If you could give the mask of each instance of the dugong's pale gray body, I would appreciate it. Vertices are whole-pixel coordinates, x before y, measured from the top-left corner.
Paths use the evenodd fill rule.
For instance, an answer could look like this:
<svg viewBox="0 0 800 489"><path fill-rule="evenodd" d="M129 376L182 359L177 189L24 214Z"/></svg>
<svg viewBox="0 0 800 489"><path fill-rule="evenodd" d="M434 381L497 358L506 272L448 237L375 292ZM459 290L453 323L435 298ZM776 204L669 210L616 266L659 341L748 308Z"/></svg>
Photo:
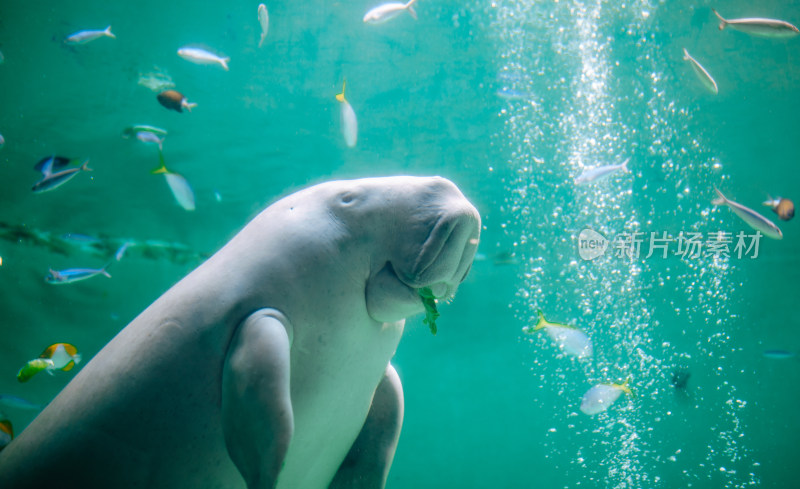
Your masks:
<svg viewBox="0 0 800 489"><path fill-rule="evenodd" d="M113 488L277 488L294 489L383 487L393 458L403 416L402 389L390 361L401 337L405 317L424 311L416 289L430 286L436 296L451 296L469 271L478 241L481 218L453 183L441 178L391 177L324 183L290 195L265 209L225 246L146 309L93 358L23 432L0 453L0 487L20 489L48 487Z"/></svg>

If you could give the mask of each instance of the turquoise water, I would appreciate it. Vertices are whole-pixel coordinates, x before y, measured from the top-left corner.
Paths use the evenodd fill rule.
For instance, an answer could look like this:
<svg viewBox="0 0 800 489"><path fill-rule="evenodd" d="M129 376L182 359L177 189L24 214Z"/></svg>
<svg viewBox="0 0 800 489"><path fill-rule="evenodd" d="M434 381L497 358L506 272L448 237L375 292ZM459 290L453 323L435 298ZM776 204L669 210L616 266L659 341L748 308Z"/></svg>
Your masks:
<svg viewBox="0 0 800 489"><path fill-rule="evenodd" d="M774 17L798 24L799 2L528 2L524 1L466 2L419 0L417 22L405 15L377 27L360 22L372 2L269 3L270 32L261 50L255 2L211 6L188 2L4 2L0 7L0 131L6 142L0 153L0 222L54 238L70 232L99 237L107 242L160 240L188 252L153 256L135 248L104 277L57 287L43 282L49 268L101 267L109 255L76 246L60 251L12 233L0 242L0 392L46 404L74 374L42 375L23 385L14 378L18 368L52 342L72 342L87 360L138 313L225 242L266 204L306 185L331 179L398 174L438 174L453 180L480 210L484 225L479 259L453 303L442 305L438 336L432 337L420 317L411 318L394 362L405 386L406 417L388 488L792 487L800 426L794 409L800 399L798 358L766 358L765 349L799 350L794 292L800 275L797 222L781 222L760 203L769 194L799 199L797 177L800 39L761 39L718 27L711 6L727 17ZM578 234L587 227L609 238L624 233L752 232L730 209L712 207L713 187L779 223L784 240L761 239L758 258L603 257L586 262L578 254ZM169 130L162 152L168 168L185 176L195 192L196 211L178 207L163 178L149 173L158 163L158 149L119 136L124 128L141 122ZM594 341L592 360L566 357L544 334L524 335L540 308L550 320L581 327ZM90 160L92 169L51 193L32 194L36 161L53 154ZM603 413L590 417L579 411L581 395L595 383L629 380L632 391ZM139 79L155 73L168 76L196 107L190 114L165 110ZM203 43L231 57L230 71L188 63L174 54L180 45ZM357 147L347 148L340 132L337 94L346 78L348 99L359 118ZM572 182L584 169L628 159L631 171L585 187ZM73 31L112 24L116 37L69 48L60 41ZM684 47L715 77L720 93L712 96L681 56ZM19 433L33 417L32 412L3 407ZM685 390L675 389L670 381L675 371L691 372Z"/></svg>

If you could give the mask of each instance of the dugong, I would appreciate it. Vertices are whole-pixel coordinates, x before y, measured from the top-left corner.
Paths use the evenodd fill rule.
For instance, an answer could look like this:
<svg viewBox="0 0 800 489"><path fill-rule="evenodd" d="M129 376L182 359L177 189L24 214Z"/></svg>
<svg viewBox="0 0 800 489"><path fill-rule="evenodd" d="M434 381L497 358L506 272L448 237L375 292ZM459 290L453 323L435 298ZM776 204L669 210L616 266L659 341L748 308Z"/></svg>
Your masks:
<svg viewBox="0 0 800 489"><path fill-rule="evenodd" d="M21 489L57 486L91 489L260 488L303 489L384 487L404 418L401 382L390 363L403 331L406 317L424 311L417 289L429 286L436 297L452 297L469 271L479 239L480 215L454 184L444 178L403 176L327 182L291 194L264 209L219 251L167 291L114 337L72 380L15 440L0 453L0 488Z"/></svg>

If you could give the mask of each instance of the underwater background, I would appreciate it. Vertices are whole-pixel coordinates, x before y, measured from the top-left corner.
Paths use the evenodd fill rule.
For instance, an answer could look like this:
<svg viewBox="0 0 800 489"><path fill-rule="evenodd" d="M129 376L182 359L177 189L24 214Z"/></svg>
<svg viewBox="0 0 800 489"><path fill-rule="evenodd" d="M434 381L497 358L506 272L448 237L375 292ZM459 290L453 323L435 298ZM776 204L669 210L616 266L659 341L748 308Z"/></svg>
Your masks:
<svg viewBox="0 0 800 489"><path fill-rule="evenodd" d="M76 372L43 373L23 385L14 378L19 368L53 342L74 343L86 361L150 303L222 245L264 206L302 187L325 180L402 174L441 175L453 180L481 212L484 227L478 256L455 301L440 305L439 334L432 336L420 317L410 318L394 363L404 383L406 407L403 431L387 488L693 488L795 487L800 435L797 284L800 280L799 223L781 221L761 203L769 195L800 199L797 165L800 146L800 38L766 39L719 27L712 6L727 18L765 17L800 23L800 1L482 1L418 0L416 21L405 13L382 25L363 24L364 13L379 2L269 2L269 33L260 49L256 2L130 2L5 0L0 7L0 208L0 393L47 404ZM782 228L783 240L761 238L758 256L618 256L610 251L592 261L578 255L578 235L587 228L609 238L624 233L754 232L728 208L712 206L715 185L729 197L764 214ZM190 212L178 205L162 175L150 174L159 164L159 148L120 135L134 123L164 127L163 158L168 169L184 176L193 189L197 208ZM89 161L92 168L52 192L32 193L37 161L54 154ZM550 320L579 328L593 340L592 358L568 356L543 332L522 333L536 324L538 309ZM124 242L135 242L105 276L62 286L44 282L49 269L104 266ZM580 412L581 397L592 385L627 381L632 391L593 417ZM203 44L230 57L230 71L189 63L175 53L186 44ZM358 118L358 142L352 149L344 141L336 97L346 79L346 96ZM155 83L172 84L196 106L191 113L166 110L156 99ZM586 186L573 182L585 169L628 160L629 170ZM117 38L65 46L64 37L83 29L102 29L110 23ZM710 93L683 57L684 47L715 77L720 93ZM0 405L18 433L34 418L35 411Z"/></svg>

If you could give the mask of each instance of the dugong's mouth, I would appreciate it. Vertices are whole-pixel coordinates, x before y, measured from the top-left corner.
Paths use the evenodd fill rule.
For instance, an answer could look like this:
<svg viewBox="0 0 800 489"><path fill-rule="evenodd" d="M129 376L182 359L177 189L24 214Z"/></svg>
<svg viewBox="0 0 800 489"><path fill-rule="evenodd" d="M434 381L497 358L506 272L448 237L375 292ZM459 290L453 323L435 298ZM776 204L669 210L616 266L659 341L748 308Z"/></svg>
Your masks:
<svg viewBox="0 0 800 489"><path fill-rule="evenodd" d="M374 319L381 322L392 322L427 311L419 290L427 289L434 298L448 300L454 296L459 285L466 277L470 269L477 246L479 227L479 219L469 212L460 214L454 213L444 216L437 222L423 243L416 248L417 252L412 260L389 261L374 275L368 279L365 293L368 314Z"/></svg>

